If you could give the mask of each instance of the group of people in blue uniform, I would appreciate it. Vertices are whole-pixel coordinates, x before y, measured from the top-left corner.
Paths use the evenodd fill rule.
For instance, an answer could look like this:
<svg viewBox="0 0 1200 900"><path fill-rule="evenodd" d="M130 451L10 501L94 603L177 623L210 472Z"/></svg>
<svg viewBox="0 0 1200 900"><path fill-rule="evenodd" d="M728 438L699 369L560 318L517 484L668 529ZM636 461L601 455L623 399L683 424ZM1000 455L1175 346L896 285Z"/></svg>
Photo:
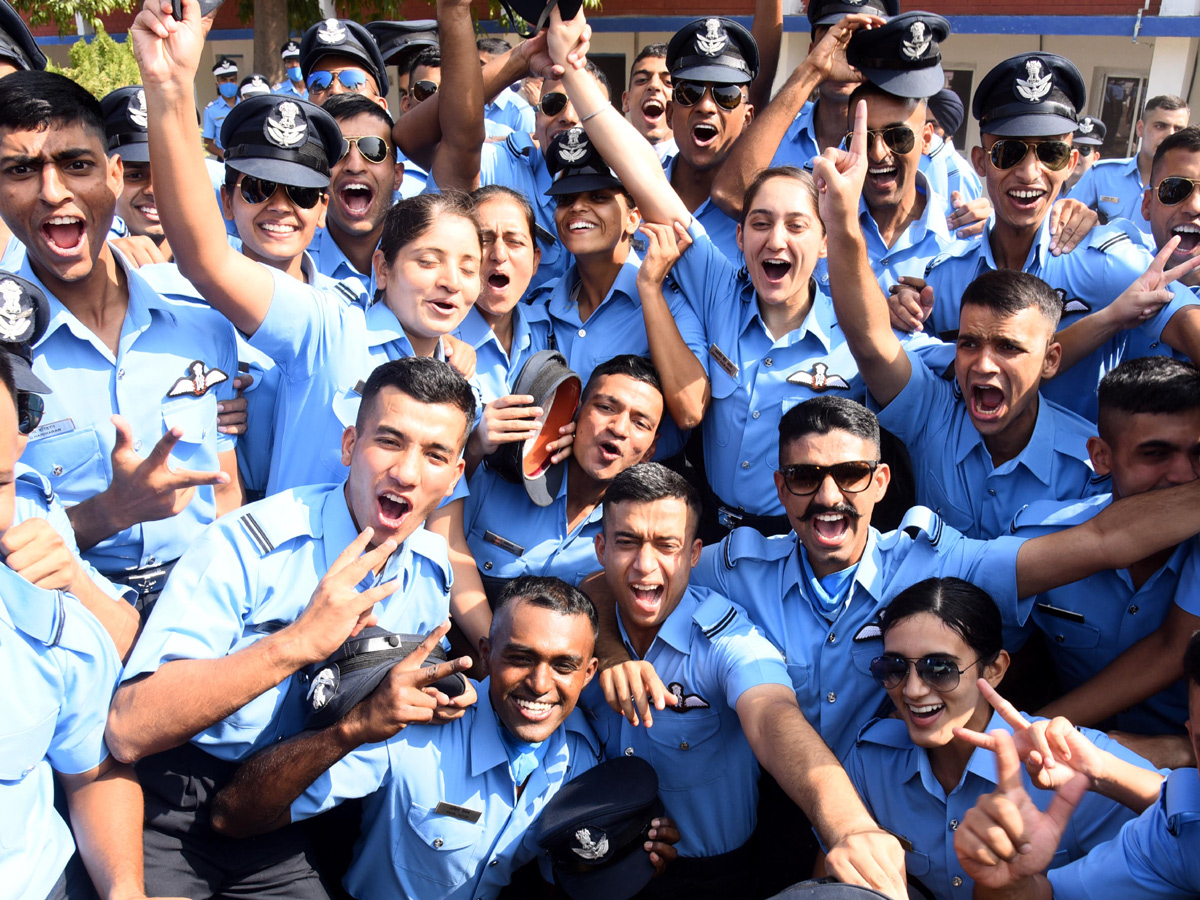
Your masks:
<svg viewBox="0 0 1200 900"><path fill-rule="evenodd" d="M969 105L982 137L966 156L953 146L969 104L945 86L940 44L953 39L947 19L882 0L809 0L810 50L775 93L782 4L759 2L750 28L720 15L701 18L638 53L621 99L591 60L587 18L552 9L543 28L516 45L477 36L467 0L438 0L436 20L367 23L327 18L281 48L286 77L276 86L221 56L212 70L220 95L198 115L193 101L210 22L195 1L146 0L130 32L142 80L99 99L54 73L16 12L0 0L0 663L10 689L0 727L0 897L516 898L551 889L577 899L765 897L820 876L898 898L1193 897L1200 893L1200 586L1200 131L1180 97L1150 98L1137 124L1138 155L1094 162L1103 134L1072 61L1041 50L1008 59L983 76ZM624 786L596 775L634 757L653 767L658 797L631 826L606 818ZM567 820L566 850L541 824Z"/></svg>

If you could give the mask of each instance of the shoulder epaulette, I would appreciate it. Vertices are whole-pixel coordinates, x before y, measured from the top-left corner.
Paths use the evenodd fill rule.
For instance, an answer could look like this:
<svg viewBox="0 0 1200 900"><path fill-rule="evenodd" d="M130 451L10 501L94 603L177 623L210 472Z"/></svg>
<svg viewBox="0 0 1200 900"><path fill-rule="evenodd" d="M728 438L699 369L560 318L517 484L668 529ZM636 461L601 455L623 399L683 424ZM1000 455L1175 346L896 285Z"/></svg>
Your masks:
<svg viewBox="0 0 1200 900"><path fill-rule="evenodd" d="M738 610L729 599L719 594L709 591L707 596L697 607L692 616L693 620L701 629L704 635L710 642L714 640L727 630L738 618Z"/></svg>
<svg viewBox="0 0 1200 900"><path fill-rule="evenodd" d="M54 499L55 493L50 480L32 468L23 468L16 477L16 481L20 484L26 484L32 486L48 506Z"/></svg>
<svg viewBox="0 0 1200 900"><path fill-rule="evenodd" d="M768 538L755 529L748 527L740 527L733 530L722 543L723 558L727 568L733 569L741 559L775 560L785 558L794 550L795 541L787 536L781 536Z"/></svg>
<svg viewBox="0 0 1200 900"><path fill-rule="evenodd" d="M908 510L898 528L889 535L884 537L881 542L892 540L902 534L915 541L924 539L932 546L936 546L940 541L944 531L944 522L940 515L927 507L915 506Z"/></svg>
<svg viewBox="0 0 1200 900"><path fill-rule="evenodd" d="M1163 792L1163 802L1169 832L1177 837L1184 827L1200 821L1200 780L1193 769L1177 769L1168 776Z"/></svg>

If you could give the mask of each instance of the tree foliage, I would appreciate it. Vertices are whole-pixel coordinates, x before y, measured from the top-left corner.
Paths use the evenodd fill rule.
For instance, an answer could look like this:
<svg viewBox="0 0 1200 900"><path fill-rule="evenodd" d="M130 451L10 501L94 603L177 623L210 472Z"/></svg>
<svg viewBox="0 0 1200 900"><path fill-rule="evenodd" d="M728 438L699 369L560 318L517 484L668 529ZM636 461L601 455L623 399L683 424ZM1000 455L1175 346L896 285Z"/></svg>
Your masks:
<svg viewBox="0 0 1200 900"><path fill-rule="evenodd" d="M122 43L116 41L106 33L101 23L95 22L96 34L89 39L82 39L75 42L69 52L70 66L62 69L49 62L47 69L64 75L80 84L99 99L117 88L140 83L140 75L129 39Z"/></svg>
<svg viewBox="0 0 1200 900"><path fill-rule="evenodd" d="M76 32L78 15L87 23L94 24L102 17L116 11L129 11L134 0L13 0L13 4L18 11L27 13L32 24L37 25L55 23L61 35Z"/></svg>

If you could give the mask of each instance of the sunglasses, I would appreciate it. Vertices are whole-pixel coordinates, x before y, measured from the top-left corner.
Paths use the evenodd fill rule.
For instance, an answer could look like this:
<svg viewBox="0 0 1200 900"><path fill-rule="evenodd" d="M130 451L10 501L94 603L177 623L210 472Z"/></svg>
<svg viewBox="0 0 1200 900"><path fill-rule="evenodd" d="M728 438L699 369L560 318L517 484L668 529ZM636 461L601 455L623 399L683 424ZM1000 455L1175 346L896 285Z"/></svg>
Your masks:
<svg viewBox="0 0 1200 900"><path fill-rule="evenodd" d="M794 495L803 496L815 494L824 482L827 475L832 477L840 491L848 493L860 493L868 487L879 464L879 461L863 460L861 461L849 461L828 466L805 464L784 466L781 470L787 490Z"/></svg>
<svg viewBox="0 0 1200 900"><path fill-rule="evenodd" d="M291 185L286 185L252 176L243 176L239 183L239 188L242 198L251 205L257 205L265 202L273 196L280 187L284 188L291 201L297 206L304 209L310 209L316 206L324 192L323 188L302 187Z"/></svg>
<svg viewBox="0 0 1200 900"><path fill-rule="evenodd" d="M1031 142L1018 139L1002 139L993 144L990 150L990 156L993 166L1000 170L1010 169L1022 162L1030 149L1034 151L1040 164L1049 171L1061 171L1070 161L1072 145L1063 141L1049 141Z"/></svg>
<svg viewBox="0 0 1200 900"><path fill-rule="evenodd" d="M26 391L17 391L16 396L16 403L18 418L18 429L20 434L29 435L38 427L43 417L45 409L44 400L40 395Z"/></svg>
<svg viewBox="0 0 1200 900"><path fill-rule="evenodd" d="M1089 158L1096 149L1093 145L1076 145L1076 148L1082 158Z"/></svg>
<svg viewBox="0 0 1200 900"><path fill-rule="evenodd" d="M409 92L413 100L420 102L431 97L437 93L439 87L439 83L428 80L419 80L412 84Z"/></svg>
<svg viewBox="0 0 1200 900"><path fill-rule="evenodd" d="M1170 176L1163 179L1158 186L1151 189L1156 190L1159 201L1165 206L1173 206L1185 201L1200 184L1200 180L1179 176Z"/></svg>
<svg viewBox="0 0 1200 900"><path fill-rule="evenodd" d="M327 70L314 72L309 75L306 81L309 91L322 92L330 89L335 77L346 90L358 92L367 89L368 77L365 72L358 69L344 69L335 73Z"/></svg>
<svg viewBox="0 0 1200 900"><path fill-rule="evenodd" d="M715 84L685 80L680 80L673 83L673 99L678 106L689 108L701 101L706 90L710 92L715 105L725 110L732 111L738 108L745 99L739 85Z"/></svg>
<svg viewBox="0 0 1200 900"><path fill-rule="evenodd" d="M968 670L973 663L960 670L954 661L946 657L931 656L915 659L891 655L875 657L869 664L870 675L886 690L891 690L902 684L907 678L910 664L914 666L918 676L925 685L940 693L947 693L957 688L960 682L960 676Z"/></svg>
<svg viewBox="0 0 1200 900"><path fill-rule="evenodd" d="M867 137L868 153L877 140L881 140L892 151L898 154L906 154L912 151L916 143L916 136L914 130L907 126L895 126L879 130L867 130ZM843 139L843 148L848 150L852 143L853 133L849 132Z"/></svg>
<svg viewBox="0 0 1200 900"><path fill-rule="evenodd" d="M555 91L547 94L543 94L538 104L538 108L545 116L555 117L562 113L569 101L566 93L559 91Z"/></svg>
<svg viewBox="0 0 1200 900"><path fill-rule="evenodd" d="M344 158L350 151L351 145L356 146L361 156L368 161L374 163L382 163L390 157L390 149L387 141L377 136L344 136L342 152L339 159Z"/></svg>

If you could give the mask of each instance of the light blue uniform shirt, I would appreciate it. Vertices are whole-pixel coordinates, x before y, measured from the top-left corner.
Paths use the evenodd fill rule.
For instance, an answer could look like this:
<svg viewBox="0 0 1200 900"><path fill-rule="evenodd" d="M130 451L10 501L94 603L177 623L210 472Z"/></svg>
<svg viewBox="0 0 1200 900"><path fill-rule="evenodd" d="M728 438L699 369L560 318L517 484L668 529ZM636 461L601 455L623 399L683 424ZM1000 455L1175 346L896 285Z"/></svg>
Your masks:
<svg viewBox="0 0 1200 900"><path fill-rule="evenodd" d="M510 87L502 90L493 101L485 105L484 110L485 119L497 124L504 126L514 132L532 133L536 126L536 117L534 108L517 92Z"/></svg>
<svg viewBox="0 0 1200 900"><path fill-rule="evenodd" d="M1150 222L1142 214L1143 197L1147 186L1142 182L1138 166L1138 158L1135 154L1131 159L1098 159L1071 189L1070 197L1105 215L1109 222L1117 217L1128 219L1146 234L1151 232Z"/></svg>
<svg viewBox="0 0 1200 900"><path fill-rule="evenodd" d="M349 469L341 463L341 437L346 427L354 425L361 400L360 387L379 364L413 355L412 346L395 314L383 303L372 304L369 310L346 302L340 292L318 290L276 270L271 270L275 282L273 297L265 319L250 340L250 345L274 359L282 375L268 494L299 486L341 480ZM465 479L461 479L453 497L465 496Z"/></svg>
<svg viewBox="0 0 1200 900"><path fill-rule="evenodd" d="M201 135L203 139L212 139L218 147L221 147L220 136L224 120L232 110L235 104L231 105L221 96L207 103L203 111Z"/></svg>
<svg viewBox="0 0 1200 900"><path fill-rule="evenodd" d="M148 673L175 659L222 659L297 621L324 574L359 533L350 515L341 483L308 486L269 497L224 516L200 537L177 564L135 646L125 670L124 680ZM396 592L375 606L380 626L396 633L428 634L448 617L451 577L445 540L419 528L389 558L381 574L370 573L356 586L360 592L379 584L395 582ZM303 730L304 675L294 675L256 697L232 715L193 737L192 742L217 758L238 762L278 740Z"/></svg>
<svg viewBox="0 0 1200 900"><path fill-rule="evenodd" d="M678 824L682 840L675 846L681 857L710 857L742 848L755 829L760 767L745 736L735 706L744 692L764 684L792 687L781 655L730 600L704 588L689 587L675 610L666 618L644 658L681 703L655 715L652 727L631 726L623 716L609 709L597 679L586 689L580 702L588 711L607 759L634 754L652 763L659 777L659 792L667 815ZM618 613L620 633L632 658L638 659Z"/></svg>
<svg viewBox="0 0 1200 900"><path fill-rule="evenodd" d="M991 538L1007 532L1014 515L1026 504L1039 500L1071 500L1107 489L1108 480L1097 477L1092 469L1086 443L1096 430L1091 423L1042 397L1038 401L1037 417L1030 440L1017 456L997 466L968 413L956 379L947 380L932 372L915 354L909 353L911 375L905 387L879 414L879 423L905 443L912 461L918 504L938 511L947 523L970 538Z"/></svg>
<svg viewBox="0 0 1200 900"><path fill-rule="evenodd" d="M49 301L51 317L46 332L34 347L34 373L55 392L44 396L45 412L40 427L32 433L21 461L48 477L56 493L68 507L104 491L112 481L111 455L116 433L109 417L118 413L131 423L135 452L146 457L169 429L179 427L184 434L170 454L171 467L212 472L219 470L218 454L235 448L235 437L217 432L217 402L234 398L233 380L238 368L234 328L215 311L177 304L162 297L114 251L117 264L123 268L128 282L128 304L116 355L39 281L26 261L18 274L41 288ZM83 554L96 568L108 574L170 562L178 558L216 514L214 488L201 485L185 509L171 518L137 524L98 543ZM205 382L224 376L211 386Z"/></svg>
<svg viewBox="0 0 1200 900"><path fill-rule="evenodd" d="M861 727L874 716L888 697L869 674L869 661L882 653L883 642L879 626L879 613L899 592L926 578L955 576L968 580L989 592L999 606L1007 631L1025 622L1031 603L1017 599L1016 556L1022 540L1007 536L984 542L965 538L926 508L913 507L897 530L884 535L872 529L844 605L828 617L814 598L815 590L803 573L796 533L767 538L750 528L737 528L720 543L706 547L690 581L740 600L750 618L783 654L802 712L837 756L844 759Z"/></svg>
<svg viewBox="0 0 1200 900"><path fill-rule="evenodd" d="M0 258L0 269L10 272L16 272L24 262L26 251L25 246L15 236L11 236L4 248L3 254Z"/></svg>
<svg viewBox="0 0 1200 900"><path fill-rule="evenodd" d="M1135 588L1127 569L1101 571L1079 581L1041 593L1033 598L1032 621L1044 634L1064 693L1090 680L1129 647L1158 629L1173 605L1200 617L1200 544L1194 538L1179 545L1162 568L1153 573L1141 587ZM1114 717L1114 728L1144 734L1182 733L1188 714L1187 688L1183 680ZM1111 493L1072 503L1038 502L1018 512L1012 525L1012 533L1026 539L1052 533L1088 521L1112 503Z"/></svg>
<svg viewBox="0 0 1200 900"><path fill-rule="evenodd" d="M524 132L515 132L502 142L485 142L481 148L480 183L504 185L525 195L533 207L537 225L555 239L551 245L540 239L538 245L542 251L540 264L530 283L530 290L562 276L573 260L557 236L554 214L556 207L555 198L545 195L553 183L542 151L535 146L530 135Z"/></svg>
<svg viewBox="0 0 1200 900"><path fill-rule="evenodd" d="M1200 790L1195 768L1174 770L1167 778L1160 799L1136 819L1126 824L1115 839L1097 847L1084 858L1048 873L1056 900L1107 900L1111 898L1139 898L1143 900L1192 900L1200 891Z"/></svg>
<svg viewBox="0 0 1200 900"><path fill-rule="evenodd" d="M309 94L308 90L305 84L301 81L299 91L296 87L296 84L289 79L285 80L272 86L272 92L278 94L284 94L297 97L304 100L308 100Z"/></svg>
<svg viewBox="0 0 1200 900"><path fill-rule="evenodd" d="M820 152L815 132L815 118L816 102L806 102L789 126L770 163L770 167L795 166L811 173L813 169L813 160Z"/></svg>
<svg viewBox="0 0 1200 900"><path fill-rule="evenodd" d="M949 230L946 223L948 212L946 196L930 190L924 176L918 172L916 186L926 201L922 216L912 222L890 247L886 245L865 201L860 199L859 224L866 243L868 260L885 296L892 285L898 284L902 276L923 278L925 269L929 262L956 243L957 239ZM814 276L824 292L829 293L828 259L821 257L814 271Z"/></svg>
<svg viewBox="0 0 1200 900"><path fill-rule="evenodd" d="M1136 245L1118 225L1098 226L1089 233L1086 243L1069 252L1055 257L1051 252L1048 214L1038 232L1022 270L1043 279L1065 299L1059 329L1068 327L1084 315L1105 308L1145 271L1154 257L1142 246ZM934 334L958 331L960 300L967 286L982 272L999 268L993 256L990 237L994 216L981 240L959 243L930 263L924 279L934 288L935 301L930 320ZM1097 417L1097 384L1120 360L1111 360L1101 347L1043 386L1043 395L1093 422ZM1151 343L1157 343L1170 316L1170 305L1139 327ZM1179 292L1187 289L1173 282L1171 289Z"/></svg>
<svg viewBox="0 0 1200 900"><path fill-rule="evenodd" d="M919 171L925 174L932 189L946 199L947 207L951 205L953 191L958 191L965 202L972 200L984 195L984 189L981 181L968 160L959 153L950 139L944 139L934 135L932 148L928 155L922 154L919 163Z"/></svg>
<svg viewBox="0 0 1200 900"><path fill-rule="evenodd" d="M739 260L741 256L736 237L737 221L727 215L710 198L705 200L692 214L694 220L700 223L716 247L730 259ZM663 160L664 170L669 182L678 158L677 152ZM643 238L639 233L638 238Z"/></svg>
<svg viewBox="0 0 1200 900"><path fill-rule="evenodd" d="M361 746L323 773L291 806L291 820L307 819L350 798L365 797L361 837L343 884L357 900L393 900L398 897L449 900L489 900L497 895L519 867L542 855L535 841L533 825L545 806L566 782L593 767L598 761L598 743L579 709L546 739L543 763L530 774L518 798L501 732L502 725L489 701L489 680L477 686L479 700L460 719L441 725L411 725L386 742ZM479 813L474 823L438 810L443 803Z"/></svg>
<svg viewBox="0 0 1200 900"><path fill-rule="evenodd" d="M940 900L971 900L974 882L962 869L954 848L954 834L960 822L982 795L997 790L996 755L986 750L975 749L957 786L947 795L933 773L928 751L913 744L903 720L883 717L866 725L845 762L846 771L868 810L881 827L903 838L906 874L917 879ZM1114 837L1123 825L1135 817L1135 812L1099 794L1087 792L1072 816L1050 867L1058 867L1087 853L1090 849ZM1098 730L1083 728L1084 735L1102 749L1143 768L1153 769L1149 763ZM1036 807L1044 812L1055 797L1055 791L1036 788L1024 767L1020 769L1024 787ZM984 731L1001 729L1011 734L1013 728L995 712ZM1030 722L1045 721L1039 717L1025 715ZM1109 894L1113 898L1135 895Z"/></svg>
<svg viewBox="0 0 1200 900"><path fill-rule="evenodd" d="M513 310L513 333L511 351L506 352L477 307L473 306L453 336L471 346L477 352L475 379L485 404L512 393L514 384L523 366L533 354L549 346L550 322L540 311L530 317L530 309L525 303L518 303Z"/></svg>
<svg viewBox="0 0 1200 900"><path fill-rule="evenodd" d="M48 896L76 848L70 830L54 807L54 771L69 775L91 771L109 756L103 737L110 702L120 673L120 662L110 639L97 620L72 596L37 588L6 567L0 565L0 668L7 687L0 727L0 880L8 897L39 898Z"/></svg>
<svg viewBox="0 0 1200 900"><path fill-rule="evenodd" d="M14 526L33 518L44 518L63 539L68 549L93 583L114 600L135 603L138 593L132 588L115 585L80 555L74 530L64 507L55 495L48 479L21 462L17 462L15 468L15 491Z"/></svg>
<svg viewBox="0 0 1200 900"><path fill-rule="evenodd" d="M570 467L553 502L549 506L539 507L530 500L523 485L508 482L483 464L474 473L464 512L464 532L477 565L485 575L508 579L523 575L556 576L573 585L600 568L594 548L594 538L602 529L602 505L598 505L575 529L569 529L567 519L567 489Z"/></svg>
<svg viewBox="0 0 1200 900"><path fill-rule="evenodd" d="M374 267L367 273L362 273L352 264L333 238L328 228L317 228L307 251L315 266L316 272L335 283L342 283L355 294L353 301L366 308L374 299L377 288ZM350 293L343 290L349 300ZM318 284L318 288L326 286Z"/></svg>

